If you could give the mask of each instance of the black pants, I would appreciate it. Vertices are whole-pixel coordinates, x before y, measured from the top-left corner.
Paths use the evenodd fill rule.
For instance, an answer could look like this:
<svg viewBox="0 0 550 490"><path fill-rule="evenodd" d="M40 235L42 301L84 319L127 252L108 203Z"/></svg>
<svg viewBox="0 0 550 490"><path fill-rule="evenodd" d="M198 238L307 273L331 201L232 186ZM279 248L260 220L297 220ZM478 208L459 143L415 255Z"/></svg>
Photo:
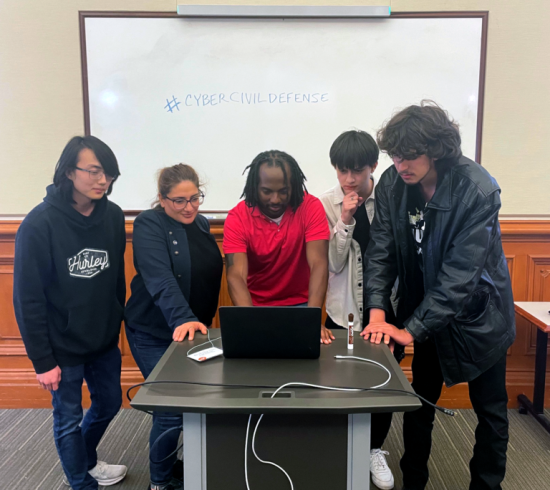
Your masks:
<svg viewBox="0 0 550 490"><path fill-rule="evenodd" d="M508 440L507 395L505 382L506 370L506 354L494 366L469 383L470 400L478 419L478 423L475 433L476 440L470 465L471 481L469 490L500 490L506 467L506 453ZM400 464L403 475L404 487L408 490L420 490L425 488L429 475L427 463L430 456L433 424L435 409L423 403L419 410L404 413L404 441L405 451ZM415 392L433 403L437 402L441 394L443 382L443 377L435 344L431 339L422 343L414 342L414 357L412 363L413 387Z"/></svg>
<svg viewBox="0 0 550 490"><path fill-rule="evenodd" d="M380 449L382 446L389 432L391 426L392 416L392 412L388 412L384 413L373 413L371 416L371 449ZM339 329L343 329L345 328L337 324L336 324L328 315L324 326L330 330Z"/></svg>

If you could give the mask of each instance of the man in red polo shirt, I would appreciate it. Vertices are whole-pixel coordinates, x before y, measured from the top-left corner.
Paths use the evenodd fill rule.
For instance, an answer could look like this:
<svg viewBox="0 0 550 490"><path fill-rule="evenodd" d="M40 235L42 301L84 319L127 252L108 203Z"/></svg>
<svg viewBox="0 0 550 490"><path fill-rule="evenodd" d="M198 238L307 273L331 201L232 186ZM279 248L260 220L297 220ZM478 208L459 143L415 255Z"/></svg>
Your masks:
<svg viewBox="0 0 550 490"><path fill-rule="evenodd" d="M226 257L227 275L230 296L235 306L286 306L307 305L313 307L322 307L327 287L328 275L328 242L330 234L323 206L317 198L307 193L304 183L305 177L294 158L283 152L274 150L260 153L247 168L249 172L242 196L244 200L229 212L225 223L223 248ZM328 344L334 339L332 332L322 326L321 341Z"/></svg>

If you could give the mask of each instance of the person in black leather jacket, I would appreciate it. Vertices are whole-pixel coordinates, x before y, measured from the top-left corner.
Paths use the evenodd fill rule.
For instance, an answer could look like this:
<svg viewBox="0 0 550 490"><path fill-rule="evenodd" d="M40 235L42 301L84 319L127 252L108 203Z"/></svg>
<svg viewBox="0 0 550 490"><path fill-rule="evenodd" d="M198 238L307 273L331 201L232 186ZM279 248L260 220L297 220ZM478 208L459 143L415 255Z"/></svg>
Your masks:
<svg viewBox="0 0 550 490"><path fill-rule="evenodd" d="M505 474L508 433L506 376L506 352L515 339L515 321L510 277L502 246L498 215L500 207L500 187L484 168L461 154L459 128L439 106L426 100L419 106L411 106L396 114L378 133L378 146L392 158L394 165L383 174L378 185L375 216L371 229L371 240L365 256L365 308L369 310L369 323L361 334L373 342L397 343L404 346L414 342L414 356L412 364L413 389L434 404L440 398L443 382L448 386L468 381L470 398L478 420L473 457L470 462L471 481L470 489L500 489ZM427 465L431 448L431 436L435 410L424 403L421 409L404 415L404 436L405 452L401 461L405 490L425 489L429 475ZM390 297L395 277L399 277L399 300L396 326L386 323L385 313L391 310Z"/></svg>

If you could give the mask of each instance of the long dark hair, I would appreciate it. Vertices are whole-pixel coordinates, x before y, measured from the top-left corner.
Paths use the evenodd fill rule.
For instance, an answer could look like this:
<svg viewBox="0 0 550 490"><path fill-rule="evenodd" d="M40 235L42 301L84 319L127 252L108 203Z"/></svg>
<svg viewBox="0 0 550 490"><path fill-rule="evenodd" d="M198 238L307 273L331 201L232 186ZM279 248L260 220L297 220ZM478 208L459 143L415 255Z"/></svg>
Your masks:
<svg viewBox="0 0 550 490"><path fill-rule="evenodd" d="M462 155L461 146L461 139L458 126L443 109L434 102L429 100L423 100L420 105L412 105L395 114L377 133L378 146L391 157L396 156L404 159L411 160L425 154L429 157L439 160L447 159L456 160Z"/></svg>
<svg viewBox="0 0 550 490"><path fill-rule="evenodd" d="M250 207L256 207L259 202L258 192L259 180L259 169L261 165L265 163L270 167L277 166L282 170L285 181L290 184L291 191L290 204L294 212L302 204L304 196L304 192L308 192L305 185L306 178L295 159L286 153L278 150L272 150L263 152L256 156L252 163L244 169L243 175L248 170L247 180L242 195L239 197L244 197L246 205ZM285 164L289 166L291 176L287 175Z"/></svg>
<svg viewBox="0 0 550 490"><path fill-rule="evenodd" d="M112 150L101 140L93 136L74 136L66 145L56 165L53 180L55 187L59 188L63 197L68 201L73 203L73 194L74 186L72 181L66 175L76 169L80 151L87 148L94 152L95 156L102 166L105 173L114 178L106 192L106 195L110 195L114 183L120 175L120 172L117 160Z"/></svg>

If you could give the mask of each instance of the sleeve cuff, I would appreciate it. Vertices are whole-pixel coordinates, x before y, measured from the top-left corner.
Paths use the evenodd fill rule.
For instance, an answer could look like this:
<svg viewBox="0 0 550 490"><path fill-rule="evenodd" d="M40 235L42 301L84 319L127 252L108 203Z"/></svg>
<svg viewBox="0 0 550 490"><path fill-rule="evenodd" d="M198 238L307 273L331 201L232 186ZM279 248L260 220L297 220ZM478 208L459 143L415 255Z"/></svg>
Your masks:
<svg viewBox="0 0 550 490"><path fill-rule="evenodd" d="M171 330L174 332L176 328L180 326L185 323L192 322L198 322L199 320L194 316L190 316L177 321L171 326Z"/></svg>
<svg viewBox="0 0 550 490"><path fill-rule="evenodd" d="M385 298L383 295L377 294L372 294L365 298L364 310L366 310L375 308L385 310L383 311L390 312L391 304L389 298Z"/></svg>
<svg viewBox="0 0 550 490"><path fill-rule="evenodd" d="M225 247L224 245L223 250L224 255L236 253L247 253L247 249L245 248L233 249L235 248Z"/></svg>
<svg viewBox="0 0 550 490"><path fill-rule="evenodd" d="M414 315L404 322L404 326L405 330L409 332L417 342L422 342L426 341L429 337L429 333L428 329L424 326L420 320L418 320Z"/></svg>
<svg viewBox="0 0 550 490"><path fill-rule="evenodd" d="M335 228L337 232L344 236L351 236L353 233L356 223L355 219L353 217L352 219L352 223L349 225L344 224L341 218L342 217L340 217L337 222Z"/></svg>
<svg viewBox="0 0 550 490"><path fill-rule="evenodd" d="M34 360L31 359L36 374L42 374L50 371L59 365L53 356L50 356Z"/></svg>

